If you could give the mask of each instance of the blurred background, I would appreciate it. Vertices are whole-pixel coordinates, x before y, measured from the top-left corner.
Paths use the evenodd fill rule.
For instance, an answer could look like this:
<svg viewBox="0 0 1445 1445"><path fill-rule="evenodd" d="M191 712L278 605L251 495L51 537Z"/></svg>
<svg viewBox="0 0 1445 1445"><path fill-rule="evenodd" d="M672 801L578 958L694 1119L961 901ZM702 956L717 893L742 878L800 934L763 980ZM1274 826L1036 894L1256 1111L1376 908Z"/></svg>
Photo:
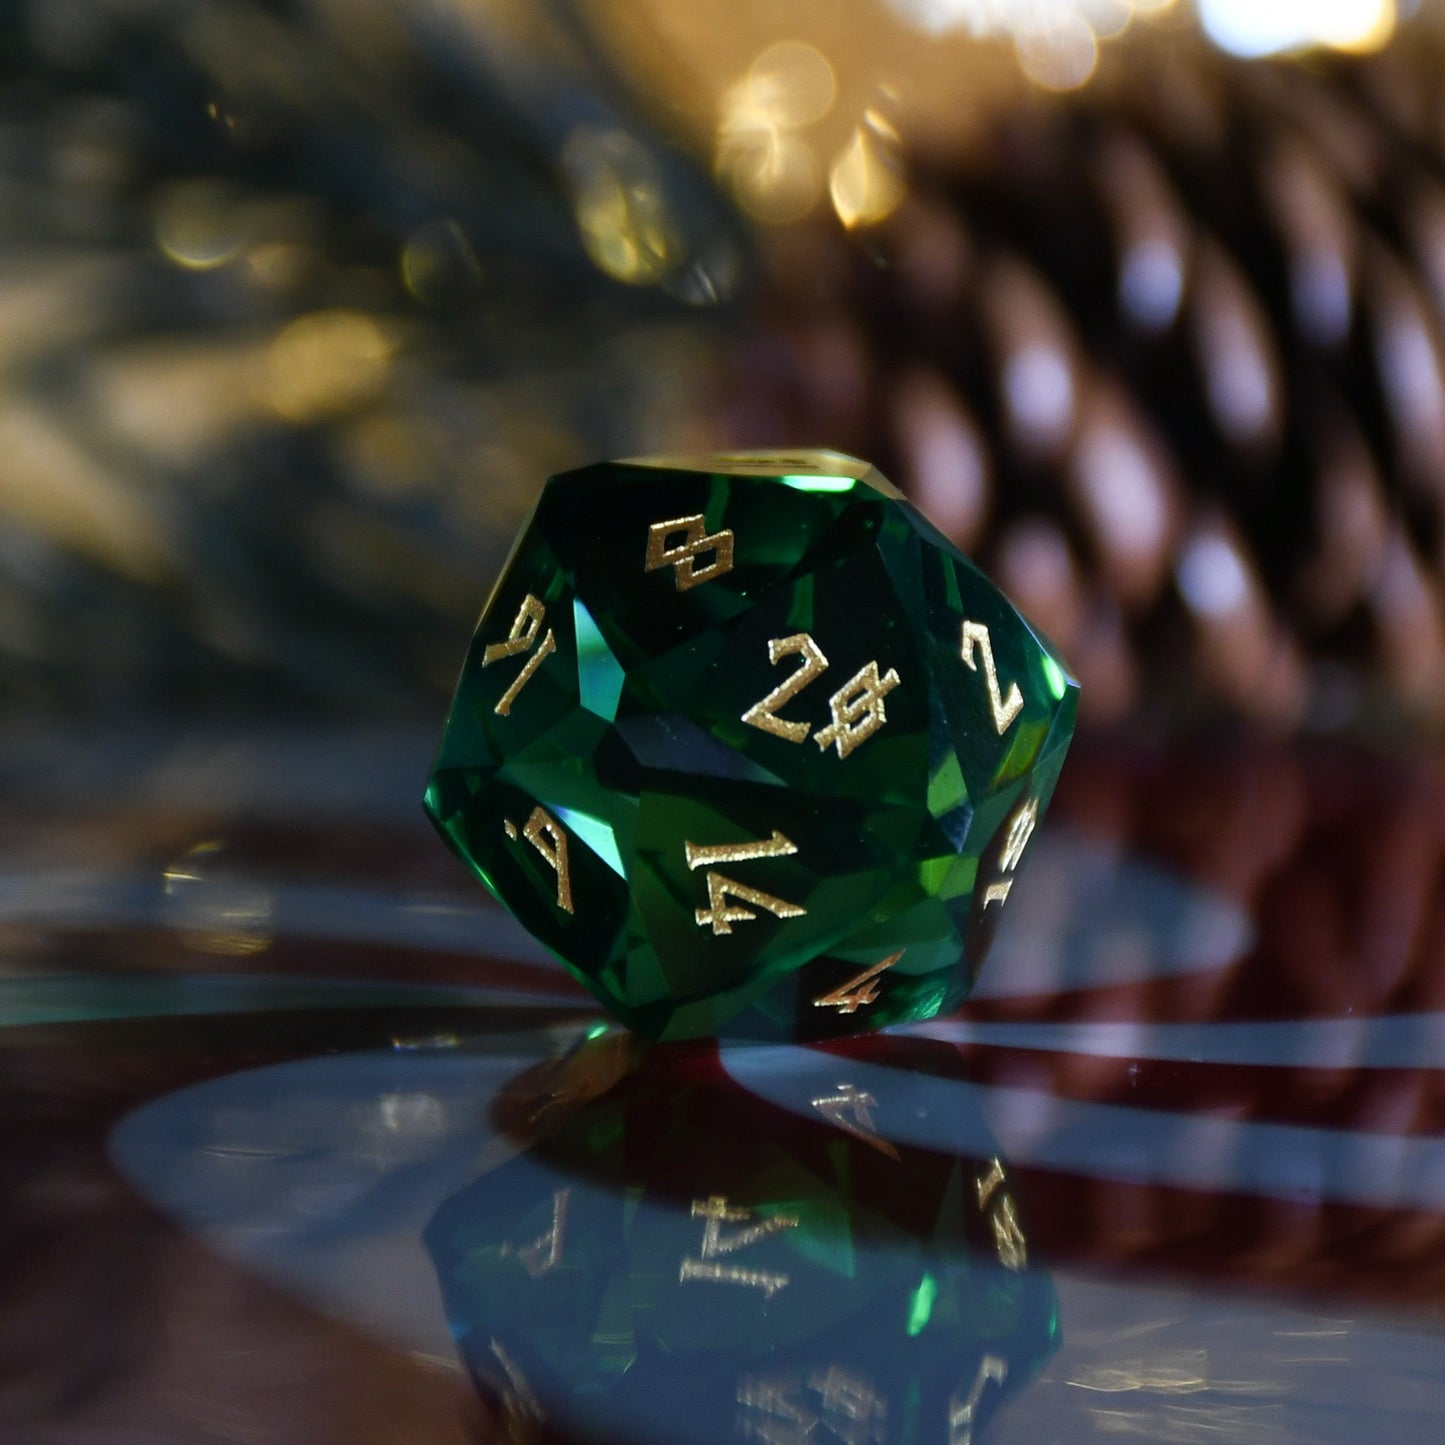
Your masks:
<svg viewBox="0 0 1445 1445"><path fill-rule="evenodd" d="M437 1080L490 1050L528 1125L567 1095L547 1060L599 1019L578 987L499 913L430 833L419 806L428 760L477 613L547 474L613 455L744 446L833 446L874 460L1053 637L1084 683L1081 731L1017 913L963 1019L944 1023L952 1120L978 1088L1036 1254L1057 1276L1065 1346L991 1440L1437 1440L1445 1366L1445 1207L1440 1204L1445 942L1445 0L0 0L0 1279L0 1436L10 1445L467 1442L497 1438L450 1350L379 1344L353 1303L407 1299L384 1247L394 1234L429 1291L418 1180L460 1188L491 1125L487 1090ZM214 1127L162 1110L153 1171L117 1172L114 1131L137 1108L219 1079ZM224 1220L346 1284L347 1309L216 1240ZM248 1096L245 1071L301 1060L293 1092ZM711 1085L750 1147L767 1134L720 1077ZM890 1065L905 1103L921 1066L906 1039Z"/></svg>
<svg viewBox="0 0 1445 1445"><path fill-rule="evenodd" d="M29 0L0 10L0 707L22 718L439 718L468 634L511 537L547 473L610 455L716 446L821 444L877 462L1054 637L1083 679L1086 721L1176 731L1238 719L1272 731L1431 732L1445 716L1445 98L1439 87L1445 5L1393 0L687 0Z"/></svg>

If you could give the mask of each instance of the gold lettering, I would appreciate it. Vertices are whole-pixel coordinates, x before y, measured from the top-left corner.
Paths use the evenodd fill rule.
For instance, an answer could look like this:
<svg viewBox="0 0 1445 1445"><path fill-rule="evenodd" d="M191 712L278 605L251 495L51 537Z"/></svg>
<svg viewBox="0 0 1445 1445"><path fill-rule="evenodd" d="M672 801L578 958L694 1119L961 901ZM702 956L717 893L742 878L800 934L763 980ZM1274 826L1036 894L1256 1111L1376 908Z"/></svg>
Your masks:
<svg viewBox="0 0 1445 1445"><path fill-rule="evenodd" d="M1005 1194L1000 1197L991 1214L991 1220L996 1248L1000 1262L1011 1271L1020 1271L1027 1265L1027 1251L1026 1240L1021 1228L1011 1196Z"/></svg>
<svg viewBox="0 0 1445 1445"><path fill-rule="evenodd" d="M545 605L530 592L524 598L514 619L507 640L486 646L483 653L482 668L532 649L545 616ZM546 657L556 650L555 632L549 628L535 651L527 659L521 670L494 707L494 714L505 716L509 714L512 704Z"/></svg>
<svg viewBox="0 0 1445 1445"><path fill-rule="evenodd" d="M855 1013L859 1008L875 1001L879 990L878 978L901 958L904 950L899 950L880 962L870 967L849 980L838 988L813 1000L815 1007L835 1007L845 1014Z"/></svg>
<svg viewBox="0 0 1445 1445"><path fill-rule="evenodd" d="M1000 859L1000 873L1010 873L1016 869L1035 828L1038 815L1038 798L1030 798L1011 816ZM994 903L1004 904L1009 896L1013 883L1012 878L1000 878L989 884L984 894L983 909Z"/></svg>
<svg viewBox="0 0 1445 1445"><path fill-rule="evenodd" d="M891 668L881 675L877 661L870 661L828 700L831 722L813 737L821 750L834 745L841 760L887 723L883 698L901 682L897 671ZM795 654L803 658L800 666L785 680L741 715L743 722L791 742L802 743L811 733L811 724L779 717L779 710L817 679L829 666L827 658L809 634L803 633L768 641L769 661L775 665L783 658Z"/></svg>
<svg viewBox="0 0 1445 1445"><path fill-rule="evenodd" d="M1008 1192L998 1193L1007 1180L1001 1161L995 1157L987 1171L976 1180L977 1196L980 1209L986 1208L997 1192L997 1200L990 1211L990 1221L1000 1262L1008 1269L1016 1271L1024 1268L1027 1262L1026 1240L1018 1220L1014 1203Z"/></svg>
<svg viewBox="0 0 1445 1445"><path fill-rule="evenodd" d="M1009 1371L1008 1362L999 1356L987 1353L982 1359L970 1392L961 1403L956 1394L950 1395L948 1421L948 1445L972 1445L974 1425L985 1388L990 1381L1001 1386L1007 1378Z"/></svg>
<svg viewBox="0 0 1445 1445"><path fill-rule="evenodd" d="M556 823L541 807L536 806L522 830L522 836L557 874L557 906L569 913L573 911L566 835ZM509 839L515 840L517 836L516 825L510 820L503 819L504 831Z"/></svg>
<svg viewBox="0 0 1445 1445"><path fill-rule="evenodd" d="M725 1196L711 1196L705 1200L693 1200L690 1212L692 1217L705 1219L702 1251L703 1258L711 1258L737 1251L772 1236L798 1227L798 1218L787 1215L763 1216L757 1223L748 1223L756 1218L749 1208L732 1209ZM725 1234L725 1224L738 1224L744 1226Z"/></svg>
<svg viewBox="0 0 1445 1445"><path fill-rule="evenodd" d="M1006 1177L1000 1160L996 1158L990 1162L989 1170L976 1181L978 1204L981 1210L1000 1184L1005 1182Z"/></svg>
<svg viewBox="0 0 1445 1445"><path fill-rule="evenodd" d="M1012 880L1008 879L1000 882L995 882L988 887L985 893L983 905L985 909L990 903L1004 903L1011 892Z"/></svg>
<svg viewBox="0 0 1445 1445"><path fill-rule="evenodd" d="M730 906L729 899L762 908L780 918L804 916L806 909L757 889L739 883L710 867L705 875L709 904L708 908L695 910L695 920L699 927L711 926L714 935L731 934L733 923L754 920L757 915L746 907ZM693 870L712 863L729 863L796 854L798 848L778 830L774 830L770 839L746 843L701 846L685 841L684 848L688 869Z"/></svg>
<svg viewBox="0 0 1445 1445"><path fill-rule="evenodd" d="M504 1243L500 1251L503 1256L514 1254L519 1258L532 1278L540 1278L558 1266L562 1257L569 1189L559 1189L554 1194L551 1226L533 1242L514 1250L510 1244Z"/></svg>
<svg viewBox="0 0 1445 1445"><path fill-rule="evenodd" d="M537 634L545 615L545 607L538 598L529 593L523 599L506 640L488 645L484 650L483 667L489 666L498 661L530 649L536 640Z"/></svg>
<svg viewBox="0 0 1445 1445"><path fill-rule="evenodd" d="M961 658L971 670L977 671L976 653L981 656L992 718L999 737L1004 734L1022 709L1023 699L1017 682L1010 682L1006 696L1001 691L989 631L986 625L970 621L963 621L961 635Z"/></svg>
<svg viewBox="0 0 1445 1445"><path fill-rule="evenodd" d="M703 846L685 841L685 856L689 870L716 863L733 863L795 854L799 849L779 831L775 829L769 839L754 842Z"/></svg>
<svg viewBox="0 0 1445 1445"><path fill-rule="evenodd" d="M829 699L832 723L817 733L814 740L822 750L835 744L839 758L844 758L881 728L887 721L883 697L901 682L897 671L891 668L880 677L877 661L871 661Z"/></svg>
<svg viewBox="0 0 1445 1445"><path fill-rule="evenodd" d="M692 1281L734 1284L761 1289L769 1299L788 1286L790 1279L789 1275L763 1271L750 1270L737 1266L716 1264L687 1258L682 1261L679 1273L679 1283Z"/></svg>
<svg viewBox="0 0 1445 1445"><path fill-rule="evenodd" d="M899 1151L890 1141L878 1137L873 1131L873 1123L870 1111L876 1102L871 1093L859 1091L853 1084L840 1084L838 1094L814 1098L811 1102L813 1107L837 1127L862 1140L894 1160L900 1159Z"/></svg>
<svg viewBox="0 0 1445 1445"><path fill-rule="evenodd" d="M822 1436L816 1429L821 1423L828 1437L849 1445L881 1445L888 1437L888 1404L886 1396L876 1389L871 1380L832 1362L825 1367L811 1369L804 1380L795 1374L767 1378L745 1377L739 1380L736 1397L740 1410L736 1426L741 1437L761 1441L766 1445L814 1445Z"/></svg>
<svg viewBox="0 0 1445 1445"><path fill-rule="evenodd" d="M770 662L775 665L786 656L797 654L803 658L802 665L757 703L742 714L741 721L789 741L800 743L807 738L811 729L811 724L786 720L776 716L777 711L817 678L828 667L828 661L813 639L805 632L783 638L770 640L768 646Z"/></svg>
<svg viewBox="0 0 1445 1445"><path fill-rule="evenodd" d="M503 1394L503 1404L509 1416L512 1428L505 1431L504 1438L518 1438L514 1434L519 1417L535 1423L544 1420L544 1414L529 1383L498 1339L494 1337L489 1341L489 1348L503 1370L507 1384Z"/></svg>
<svg viewBox="0 0 1445 1445"><path fill-rule="evenodd" d="M1038 803L1036 798L1031 798L1012 816L1003 854L1000 859L1000 869L1004 872L1010 872L1016 869L1037 822Z"/></svg>
<svg viewBox="0 0 1445 1445"><path fill-rule="evenodd" d="M734 554L734 533L727 529L708 535L704 515L696 514L653 524L649 527L645 558L645 570L650 572L668 566L673 568L677 591L685 591L732 570ZM713 561L702 567L696 566L696 558L709 552L713 553ZM670 540L681 535L681 540L670 545Z"/></svg>
<svg viewBox="0 0 1445 1445"><path fill-rule="evenodd" d="M712 1261L798 1227L799 1219L789 1215L756 1216L751 1209L731 1209L725 1196L712 1196L705 1200L693 1200L691 1208L692 1217L705 1219L700 1259L684 1258L679 1269L679 1282L696 1281L726 1283L761 1289L770 1299L790 1283L789 1275L769 1271L751 1270L734 1265L719 1265ZM741 1226L728 1232L723 1231L725 1225Z"/></svg>
<svg viewBox="0 0 1445 1445"><path fill-rule="evenodd" d="M709 903L707 909L695 909L695 921L699 927L711 926L714 935L731 934L733 923L755 920L757 914L745 907L729 905L729 899L752 904L780 918L802 917L806 912L804 908L757 889L738 883L713 869L706 874Z"/></svg>
<svg viewBox="0 0 1445 1445"><path fill-rule="evenodd" d="M770 1380L745 1376L739 1383L736 1398L740 1407L764 1418L758 1419L739 1414L739 1429L744 1438L755 1438L767 1445L806 1445L820 1418L818 1414L807 1407L801 1399L801 1384L795 1380Z"/></svg>
<svg viewBox="0 0 1445 1445"><path fill-rule="evenodd" d="M825 1419L830 1429L850 1445L863 1445L867 1440L882 1441L886 1438L887 1400L865 1380L832 1363L825 1372L815 1371L809 1376L808 1387L819 1395Z"/></svg>

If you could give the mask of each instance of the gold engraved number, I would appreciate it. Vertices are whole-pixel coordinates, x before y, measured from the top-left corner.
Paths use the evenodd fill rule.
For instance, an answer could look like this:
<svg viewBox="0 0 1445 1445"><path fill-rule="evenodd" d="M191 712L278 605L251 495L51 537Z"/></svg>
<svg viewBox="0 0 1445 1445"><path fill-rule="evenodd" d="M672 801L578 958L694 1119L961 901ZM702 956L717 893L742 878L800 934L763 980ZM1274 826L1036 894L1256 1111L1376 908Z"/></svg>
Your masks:
<svg viewBox="0 0 1445 1445"><path fill-rule="evenodd" d="M832 1432L851 1445L863 1445L870 1441L878 1445L886 1439L887 1401L868 1381L850 1373L836 1364L830 1364L826 1371L811 1371L808 1380L808 1388L818 1394L826 1422Z"/></svg>
<svg viewBox="0 0 1445 1445"><path fill-rule="evenodd" d="M1022 709L1023 699L1017 682L1011 682L1006 695L1001 693L989 631L986 625L966 620L962 623L961 644L961 658L971 670L977 671L976 653L981 656L992 718L999 737L1004 734Z"/></svg>
<svg viewBox="0 0 1445 1445"><path fill-rule="evenodd" d="M837 1127L862 1140L894 1160L900 1160L899 1150L889 1141L874 1133L871 1111L877 1101L871 1093L859 1090L852 1084L842 1083L835 1094L819 1096L811 1100L812 1106Z"/></svg>
<svg viewBox="0 0 1445 1445"><path fill-rule="evenodd" d="M1000 862L1001 873L1012 873L1017 867L1037 823L1038 798L1030 798L1012 817ZM995 902L1002 903L1008 898L1013 882L1012 878L1003 878L989 885L984 898L984 908Z"/></svg>
<svg viewBox="0 0 1445 1445"><path fill-rule="evenodd" d="M898 673L893 669L880 676L876 661L871 661L829 699L832 723L817 733L814 740L822 750L834 744L841 760L886 723L886 715L882 698L901 682Z"/></svg>
<svg viewBox="0 0 1445 1445"><path fill-rule="evenodd" d="M770 839L748 843L701 846L685 841L685 857L690 871L707 865L708 908L694 911L698 927L711 926L714 935L731 934L733 923L753 920L757 915L746 907L729 906L729 898L762 908L780 918L804 916L806 909L769 894L736 882L709 866L715 863L731 863L796 854L798 848L779 831L774 830Z"/></svg>
<svg viewBox="0 0 1445 1445"><path fill-rule="evenodd" d="M1004 1267L1016 1273L1027 1265L1027 1245L1011 1195L1001 1188L1007 1180L1000 1160L994 1159L986 1173L977 1179L976 1184L979 1208L988 1208L997 1254Z"/></svg>
<svg viewBox="0 0 1445 1445"><path fill-rule="evenodd" d="M505 1439L526 1438L520 1423L523 1420L540 1423L544 1418L543 1411L528 1381L498 1339L491 1337L489 1347L502 1369L507 1383L501 1395L506 1421L502 1434Z"/></svg>
<svg viewBox="0 0 1445 1445"><path fill-rule="evenodd" d="M797 1217L782 1214L757 1218L750 1209L731 1209L725 1197L713 1196L705 1200L693 1200L691 1207L692 1217L705 1219L700 1259L684 1258L679 1269L679 1282L700 1281L736 1284L759 1289L770 1299L790 1283L789 1275L715 1263L719 1257L734 1253L776 1235L799 1227ZM724 1233L724 1224L740 1226Z"/></svg>
<svg viewBox="0 0 1445 1445"><path fill-rule="evenodd" d="M738 1435L768 1445L821 1445L824 1438L841 1441L845 1445L881 1445L888 1437L888 1400L866 1379L832 1362L824 1369L811 1369L805 1378L797 1374L773 1378L743 1377L738 1384L736 1399L741 1408L737 1422Z"/></svg>
<svg viewBox="0 0 1445 1445"><path fill-rule="evenodd" d="M528 1244L515 1248L509 1243L504 1243L499 1251L502 1256L515 1255L532 1278L540 1278L555 1269L562 1259L568 1201L571 1189L560 1189L554 1192L551 1223L546 1231Z"/></svg>
<svg viewBox="0 0 1445 1445"><path fill-rule="evenodd" d="M820 1415L802 1399L802 1381L795 1379L770 1380L756 1377L743 1377L739 1382L736 1398L739 1405L750 1414L739 1413L738 1429L743 1438L760 1440L765 1445L810 1445L810 1438L820 1420Z"/></svg>
<svg viewBox="0 0 1445 1445"><path fill-rule="evenodd" d="M839 759L846 757L887 722L883 699L901 681L895 669L881 675L876 661L870 661L828 699L831 722L813 737L820 750L835 746ZM801 743L811 734L811 724L780 718L778 711L819 676L830 664L810 634L803 633L768 641L769 661L775 665L786 656L797 654L804 660L799 668L743 714L741 721L789 741Z"/></svg>
<svg viewBox="0 0 1445 1445"><path fill-rule="evenodd" d="M789 741L801 743L811 732L811 724L781 719L776 712L817 678L828 667L828 661L813 639L804 632L789 637L769 640L769 661L775 666L785 656L800 654L804 662L791 675L743 714L741 721Z"/></svg>
<svg viewBox="0 0 1445 1445"><path fill-rule="evenodd" d="M876 1000L879 988L878 977L894 965L902 956L904 949L898 951L855 976L836 989L813 1000L815 1007L837 1007L841 1013L851 1014Z"/></svg>
<svg viewBox="0 0 1445 1445"><path fill-rule="evenodd" d="M514 619L507 640L486 646L482 663L483 668L532 648L545 616L545 605L530 592L524 598ZM556 643L554 631L549 627L537 649L527 660L518 674L494 707L495 714L506 716L516 698L546 657L555 650Z"/></svg>
<svg viewBox="0 0 1445 1445"><path fill-rule="evenodd" d="M967 1397L960 1402L956 1393L950 1396L948 1420L948 1445L973 1445L973 1428L986 1386L990 1382L1000 1386L1006 1381L1009 1371L1008 1360L993 1354L986 1354L981 1362L972 1387Z"/></svg>
<svg viewBox="0 0 1445 1445"><path fill-rule="evenodd" d="M566 835L550 816L539 806L534 809L522 831L522 836L557 874L557 906L570 914L574 912L571 892ZM504 830L508 838L515 840L519 834L515 824L504 819Z"/></svg>
<svg viewBox="0 0 1445 1445"><path fill-rule="evenodd" d="M708 535L704 515L697 514L653 524L649 527L645 558L645 571L651 572L667 566L673 567L677 591L685 591L730 571L733 565L734 535L730 528ZM696 566L696 558L709 552L713 553L713 560L704 566ZM668 544L680 535L681 540Z"/></svg>

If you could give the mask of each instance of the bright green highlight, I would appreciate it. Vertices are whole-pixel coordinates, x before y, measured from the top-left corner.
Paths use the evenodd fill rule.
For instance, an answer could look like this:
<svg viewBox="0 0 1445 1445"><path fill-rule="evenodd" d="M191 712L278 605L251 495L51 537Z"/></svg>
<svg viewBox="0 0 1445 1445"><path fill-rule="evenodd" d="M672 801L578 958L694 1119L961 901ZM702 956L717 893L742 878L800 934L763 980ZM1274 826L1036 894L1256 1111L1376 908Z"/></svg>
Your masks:
<svg viewBox="0 0 1445 1445"><path fill-rule="evenodd" d="M844 493L852 490L857 484L856 479L845 477L821 475L785 475L777 478L782 484L804 492L831 493Z"/></svg>
<svg viewBox="0 0 1445 1445"><path fill-rule="evenodd" d="M906 1330L907 1335L911 1338L919 1335L929 1322L938 1290L938 1283L933 1274L925 1272L912 1296Z"/></svg>
<svg viewBox="0 0 1445 1445"><path fill-rule="evenodd" d="M1042 668L1046 683L1052 696L1057 700L1063 698L1068 686L1067 681L1061 669L1051 656L1044 654L1042 660Z"/></svg>

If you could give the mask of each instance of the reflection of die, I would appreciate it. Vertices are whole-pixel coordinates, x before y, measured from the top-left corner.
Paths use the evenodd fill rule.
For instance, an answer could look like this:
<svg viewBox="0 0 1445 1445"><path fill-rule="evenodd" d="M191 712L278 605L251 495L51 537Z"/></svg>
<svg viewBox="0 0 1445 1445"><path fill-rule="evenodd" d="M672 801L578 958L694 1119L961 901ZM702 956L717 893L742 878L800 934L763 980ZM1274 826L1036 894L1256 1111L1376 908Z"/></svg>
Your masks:
<svg viewBox="0 0 1445 1445"><path fill-rule="evenodd" d="M875 1105L893 1118L906 1107L912 1075L896 1070L897 1095L879 1098L844 1082L815 1100L808 1115L788 1114L729 1083L708 1051L657 1049L634 1055L635 1068L595 1098L557 1105L592 1070L587 1055L614 1049L616 1035L590 1041L559 1068L514 1091L528 1146L442 1203L422 1235L460 1352L485 1398L514 1415L548 1420L557 1439L808 1442L982 1441L989 1415L1022 1386L1058 1345L1057 1297L1050 1277L1031 1256L1005 1165L990 1153L966 1157L891 1142L875 1131ZM974 1137L988 1137L973 1096L962 1090L956 1104ZM951 1046L930 1042L909 1056L943 1069L955 1056ZM536 1438L519 1428L498 1438Z"/></svg>
<svg viewBox="0 0 1445 1445"><path fill-rule="evenodd" d="M1078 689L1059 660L988 581L866 464L829 452L634 461L601 465L551 478L483 614L458 686L425 799L441 833L516 916L630 1027L669 1039L718 1031L811 1039L934 1014L960 1001L975 975L1037 818L1048 801L1073 727Z"/></svg>

